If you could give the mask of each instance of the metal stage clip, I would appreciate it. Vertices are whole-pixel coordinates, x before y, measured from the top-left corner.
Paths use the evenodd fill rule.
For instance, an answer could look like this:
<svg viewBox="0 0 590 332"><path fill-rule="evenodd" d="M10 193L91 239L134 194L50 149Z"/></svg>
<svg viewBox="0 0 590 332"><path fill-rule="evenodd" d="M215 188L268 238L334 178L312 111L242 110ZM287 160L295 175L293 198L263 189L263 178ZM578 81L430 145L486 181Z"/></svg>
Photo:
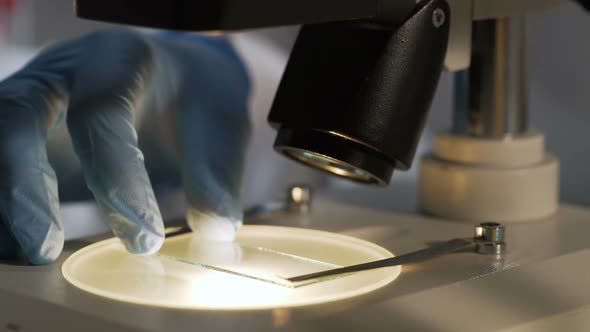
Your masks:
<svg viewBox="0 0 590 332"><path fill-rule="evenodd" d="M402 255L376 261L334 269L309 274L287 278L285 280L293 283L308 282L311 280L330 278L336 278L353 273L379 268L396 266L404 264L411 264L428 260L447 254L461 250L473 248L475 252L483 254L496 255L501 255L506 248L505 237L505 226L498 223L483 223L475 227L475 233L473 238L458 238L434 245L430 247Z"/></svg>

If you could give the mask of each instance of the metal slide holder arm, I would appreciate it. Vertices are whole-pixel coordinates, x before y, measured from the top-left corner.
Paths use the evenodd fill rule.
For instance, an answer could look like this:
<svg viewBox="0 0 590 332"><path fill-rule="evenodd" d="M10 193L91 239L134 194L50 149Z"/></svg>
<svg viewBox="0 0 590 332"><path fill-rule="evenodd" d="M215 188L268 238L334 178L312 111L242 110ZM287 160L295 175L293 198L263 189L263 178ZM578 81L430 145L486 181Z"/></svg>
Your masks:
<svg viewBox="0 0 590 332"><path fill-rule="evenodd" d="M292 283L296 283L307 282L315 280L337 278L357 272L366 271L379 268L418 263L456 252L461 250L474 249L477 253L489 255L501 256L506 249L505 234L505 226L497 223L483 223L475 227L474 237L470 238L458 238L439 243L427 248L401 255L381 260L350 266L287 278L285 280Z"/></svg>

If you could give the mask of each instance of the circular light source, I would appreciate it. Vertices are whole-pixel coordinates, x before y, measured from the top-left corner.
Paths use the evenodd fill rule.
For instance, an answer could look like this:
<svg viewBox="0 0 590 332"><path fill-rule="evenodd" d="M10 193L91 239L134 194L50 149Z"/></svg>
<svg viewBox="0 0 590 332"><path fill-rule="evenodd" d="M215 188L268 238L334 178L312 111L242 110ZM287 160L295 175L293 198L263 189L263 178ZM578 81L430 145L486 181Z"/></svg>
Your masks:
<svg viewBox="0 0 590 332"><path fill-rule="evenodd" d="M274 284L167 259L161 256L137 256L128 254L116 238L95 243L72 254L62 266L63 276L74 286L94 294L121 301L154 306L187 309L220 309L227 310L250 309L269 309L316 304L350 298L373 291L386 285L397 278L401 270L399 266L368 271L298 288L287 288ZM213 250L215 254L221 256L213 259L222 261L225 257L235 257L243 264L255 263L252 268L260 268L260 263L252 254L231 248L264 248L259 255L266 255L269 251L277 253L277 264L269 264L265 269L278 272L278 266L288 264L293 257L301 257L312 262L318 261L340 266L349 265L392 257L390 251L366 241L339 234L305 229L268 226L255 226L247 225L239 231L236 244L227 250ZM161 252L166 255L186 255L199 248L199 238L191 233L166 239Z"/></svg>

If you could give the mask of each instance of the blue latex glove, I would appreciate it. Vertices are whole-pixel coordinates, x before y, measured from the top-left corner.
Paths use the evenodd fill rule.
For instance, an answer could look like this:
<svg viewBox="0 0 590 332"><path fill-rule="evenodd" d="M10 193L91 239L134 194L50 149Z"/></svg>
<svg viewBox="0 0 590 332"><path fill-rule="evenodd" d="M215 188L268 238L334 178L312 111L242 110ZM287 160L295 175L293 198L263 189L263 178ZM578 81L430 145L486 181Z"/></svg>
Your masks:
<svg viewBox="0 0 590 332"><path fill-rule="evenodd" d="M63 248L64 234L60 220L57 182L55 173L48 161L46 146L47 136L63 120L67 121L67 127L87 185L98 203L108 216L113 233L121 239L128 251L138 254L151 254L159 250L164 238L163 222L138 143L137 128L151 122L148 141L156 145L155 150L166 151L162 159L175 161L182 180L189 207L186 218L193 229L222 240L232 240L242 219L238 196L243 159L250 127L246 105L249 92L248 78L240 59L223 38L191 35L145 35L132 30L118 29L101 31L48 48L21 70L0 83L0 256L16 255L20 250L32 264L45 264L55 260Z"/></svg>

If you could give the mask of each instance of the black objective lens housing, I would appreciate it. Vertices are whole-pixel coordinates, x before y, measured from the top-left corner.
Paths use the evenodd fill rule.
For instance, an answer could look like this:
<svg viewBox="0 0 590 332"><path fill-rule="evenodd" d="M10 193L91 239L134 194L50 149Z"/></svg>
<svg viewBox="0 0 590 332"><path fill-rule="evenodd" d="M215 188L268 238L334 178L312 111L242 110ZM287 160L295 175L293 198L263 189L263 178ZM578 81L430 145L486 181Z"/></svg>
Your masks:
<svg viewBox="0 0 590 332"><path fill-rule="evenodd" d="M357 23L335 23L304 26L296 42L269 116L269 123L278 130L275 146L277 151L299 162L357 182L384 186L389 183L394 169L406 170L410 167L440 75L448 41L449 9L445 1L430 1L420 8L403 24L395 29Z"/></svg>

